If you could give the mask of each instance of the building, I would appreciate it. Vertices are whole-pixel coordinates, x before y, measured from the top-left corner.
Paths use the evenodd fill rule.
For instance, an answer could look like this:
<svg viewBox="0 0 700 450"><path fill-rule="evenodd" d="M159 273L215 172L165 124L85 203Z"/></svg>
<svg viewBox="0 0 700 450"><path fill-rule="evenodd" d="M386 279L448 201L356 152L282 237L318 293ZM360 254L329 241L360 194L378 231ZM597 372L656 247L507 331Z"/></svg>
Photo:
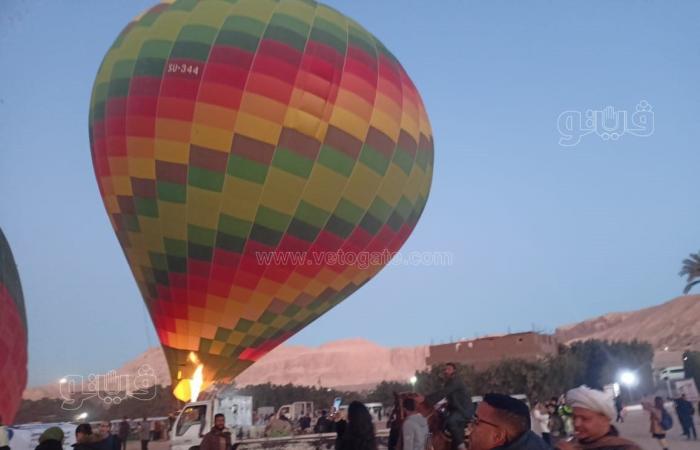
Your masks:
<svg viewBox="0 0 700 450"><path fill-rule="evenodd" d="M451 362L472 366L478 370L482 370L505 359L522 359L530 361L535 361L544 357L557 354L558 344L554 336L532 332L524 332L505 335L484 337L471 340L464 340L453 343L430 346L426 364L430 366Z"/></svg>

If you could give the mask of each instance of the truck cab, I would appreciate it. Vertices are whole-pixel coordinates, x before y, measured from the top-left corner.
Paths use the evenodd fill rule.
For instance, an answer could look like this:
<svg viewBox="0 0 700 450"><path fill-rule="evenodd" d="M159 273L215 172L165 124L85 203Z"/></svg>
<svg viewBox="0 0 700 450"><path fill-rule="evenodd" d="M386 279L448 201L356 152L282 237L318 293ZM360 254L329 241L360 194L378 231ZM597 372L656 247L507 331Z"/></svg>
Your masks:
<svg viewBox="0 0 700 450"><path fill-rule="evenodd" d="M210 430L214 423L214 416L219 413L224 415L226 426L232 433L232 443L236 438L237 434L241 429L252 426L252 397L236 395L219 395L210 399L186 404L176 419L173 428L171 443L171 450L198 450L203 437Z"/></svg>
<svg viewBox="0 0 700 450"><path fill-rule="evenodd" d="M171 450L198 450L199 446L204 435L210 428L213 423L212 405L210 400L202 402L188 403L181 411L174 424L171 441Z"/></svg>

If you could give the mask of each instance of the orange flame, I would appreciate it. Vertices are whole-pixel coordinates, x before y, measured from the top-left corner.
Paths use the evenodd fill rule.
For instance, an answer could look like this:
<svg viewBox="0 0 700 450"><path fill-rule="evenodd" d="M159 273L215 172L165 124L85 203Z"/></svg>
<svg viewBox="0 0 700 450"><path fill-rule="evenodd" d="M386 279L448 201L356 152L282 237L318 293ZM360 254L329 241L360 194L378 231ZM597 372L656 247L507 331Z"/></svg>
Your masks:
<svg viewBox="0 0 700 450"><path fill-rule="evenodd" d="M193 402L197 401L199 395L204 385L203 373L204 365L200 363L199 359L193 351L188 356L188 361L197 366L193 374L191 379L180 379L177 384L173 392L174 396L180 400ZM178 378L180 378L182 371L178 371Z"/></svg>
<svg viewBox="0 0 700 450"><path fill-rule="evenodd" d="M190 383L191 397L191 402L196 402L200 392L203 384L203 364L199 364L194 373Z"/></svg>

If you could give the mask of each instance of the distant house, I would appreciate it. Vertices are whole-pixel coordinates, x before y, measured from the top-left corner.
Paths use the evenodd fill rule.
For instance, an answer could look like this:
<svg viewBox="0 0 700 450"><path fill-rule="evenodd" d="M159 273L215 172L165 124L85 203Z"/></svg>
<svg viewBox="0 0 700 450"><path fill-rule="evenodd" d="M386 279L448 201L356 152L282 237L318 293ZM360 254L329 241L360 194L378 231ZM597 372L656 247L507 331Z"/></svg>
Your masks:
<svg viewBox="0 0 700 450"><path fill-rule="evenodd" d="M479 338L472 340L463 340L453 343L430 346L426 364L430 366L451 362L472 366L478 370L482 370L505 359L522 359L530 361L535 361L557 353L558 343L554 336L532 332L524 332L504 335Z"/></svg>

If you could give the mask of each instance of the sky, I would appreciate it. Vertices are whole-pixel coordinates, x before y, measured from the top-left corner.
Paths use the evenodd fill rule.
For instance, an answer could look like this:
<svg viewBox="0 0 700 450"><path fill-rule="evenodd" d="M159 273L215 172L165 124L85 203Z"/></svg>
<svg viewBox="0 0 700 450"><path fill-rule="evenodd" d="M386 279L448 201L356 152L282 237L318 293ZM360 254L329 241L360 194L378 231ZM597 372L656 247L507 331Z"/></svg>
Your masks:
<svg viewBox="0 0 700 450"><path fill-rule="evenodd" d="M293 337L289 343L315 346L333 340L360 336L386 346L413 346L510 331L552 331L557 326L612 312L638 309L668 301L681 293L684 283L678 275L683 257L700 249L697 173L700 161L696 138L700 123L700 30L697 26L698 2L626 1L592 2L517 1L335 1L327 3L367 27L397 56L420 91L432 124L435 144L435 171L426 211L402 251L450 252L451 264L392 265L342 303ZM29 386L54 382L61 376L105 371L116 368L158 342L135 283L105 213L92 170L87 126L90 91L101 59L121 29L152 1L34 0L0 0L0 225L10 242L21 277L29 320ZM608 105L631 116L642 100L652 108L654 129L648 137L628 133L613 141L593 133L583 137L576 146L560 146L559 116L568 111L603 111Z"/></svg>

